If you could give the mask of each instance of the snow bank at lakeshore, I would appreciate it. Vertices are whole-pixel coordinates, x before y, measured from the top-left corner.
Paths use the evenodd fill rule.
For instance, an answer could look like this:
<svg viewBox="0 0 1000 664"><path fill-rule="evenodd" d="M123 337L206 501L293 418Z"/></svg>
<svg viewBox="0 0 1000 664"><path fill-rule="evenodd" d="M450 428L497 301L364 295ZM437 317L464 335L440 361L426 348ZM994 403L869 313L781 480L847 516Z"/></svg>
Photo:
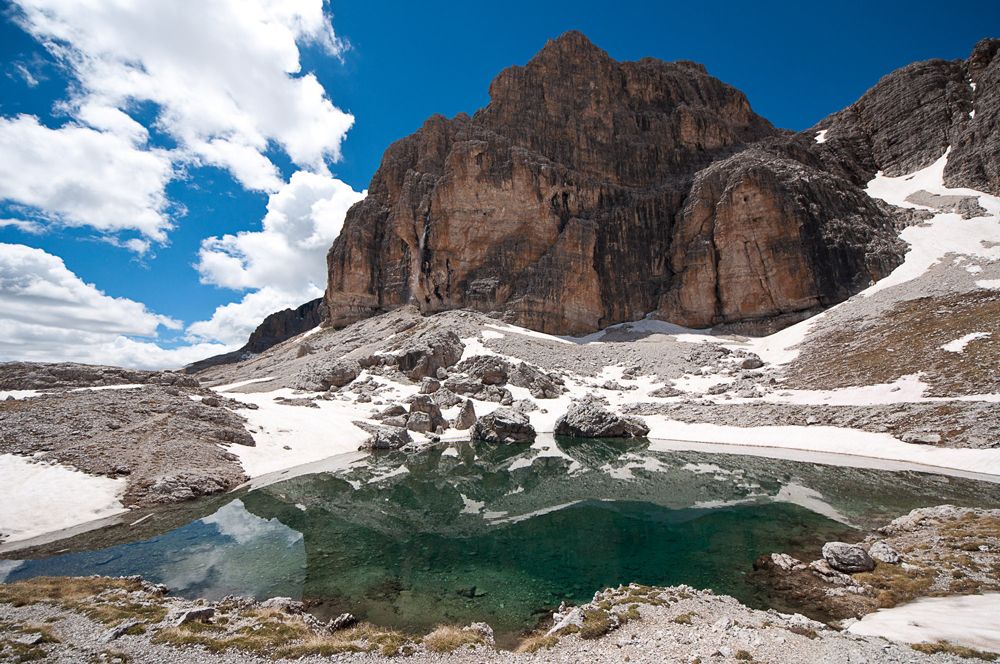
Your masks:
<svg viewBox="0 0 1000 664"><path fill-rule="evenodd" d="M247 419L247 427L255 441L256 446L230 445L226 449L238 457L247 475L253 478L308 463L315 462L346 452L354 451L369 435L351 423L355 420L370 418L370 405L343 401L314 400L317 407L284 404L274 398L298 399L313 396L285 388L273 392L253 393L223 393L229 398L256 405L258 409L236 409L237 413Z"/></svg>
<svg viewBox="0 0 1000 664"><path fill-rule="evenodd" d="M977 595L924 598L902 605L887 609L881 609L864 617L850 626L847 631L857 635L882 637L906 643L919 643L944 641L982 651L1000 652L1000 592Z"/></svg>
<svg viewBox="0 0 1000 664"><path fill-rule="evenodd" d="M912 463L934 469L950 469L980 475L1000 476L1000 449L943 448L902 442L888 434L867 432L854 429L825 426L772 426L742 427L703 423L688 423L669 419L665 416L653 415L644 418L650 429L649 438L658 439L734 445L747 447L788 448L809 452L846 455Z"/></svg>
<svg viewBox="0 0 1000 664"><path fill-rule="evenodd" d="M24 540L86 522L126 512L120 499L126 487L126 480L92 475L65 466L33 462L30 458L16 455L0 454L0 486L4 487L3 498L0 502L0 533L8 543Z"/></svg>

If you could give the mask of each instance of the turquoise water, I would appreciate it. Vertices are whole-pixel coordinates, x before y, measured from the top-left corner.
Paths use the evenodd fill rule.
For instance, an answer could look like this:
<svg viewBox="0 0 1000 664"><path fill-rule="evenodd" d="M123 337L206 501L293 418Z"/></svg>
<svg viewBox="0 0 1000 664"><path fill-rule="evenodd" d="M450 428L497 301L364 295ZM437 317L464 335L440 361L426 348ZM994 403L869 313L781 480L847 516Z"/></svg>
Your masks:
<svg viewBox="0 0 1000 664"><path fill-rule="evenodd" d="M921 473L868 470L740 456L686 452L652 452L641 442L568 441L550 443L547 449L479 444L381 455L339 471L304 476L197 504L166 517L158 514L138 527L95 532L31 553L40 557L6 565L9 581L40 575L141 574L183 595L216 598L229 594L294 597L308 601L321 617L348 611L377 623L422 634L440 623L488 622L507 639L530 628L562 601L585 602L600 588L633 581L664 585L684 583L733 595L751 605L766 606L767 598L745 577L757 555L779 550L815 556L821 541L852 537L914 507L944 503L1000 506L1000 486Z"/></svg>

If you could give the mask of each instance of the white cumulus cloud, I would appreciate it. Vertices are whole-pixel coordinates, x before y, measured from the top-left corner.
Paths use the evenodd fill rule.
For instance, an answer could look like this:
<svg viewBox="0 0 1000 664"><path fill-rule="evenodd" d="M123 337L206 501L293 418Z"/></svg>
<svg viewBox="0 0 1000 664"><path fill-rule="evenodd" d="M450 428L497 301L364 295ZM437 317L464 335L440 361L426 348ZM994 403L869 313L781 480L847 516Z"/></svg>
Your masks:
<svg viewBox="0 0 1000 664"><path fill-rule="evenodd" d="M357 192L345 183L329 176L300 171L294 174L288 184L270 197L261 230L207 238L203 241L197 266L203 282L235 290L252 290L240 301L219 307L211 319L190 325L189 331L195 338L220 340L227 343L245 338L265 316L278 310L296 306L321 295L326 283L326 252L341 230L348 208L365 197L365 192Z"/></svg>
<svg viewBox="0 0 1000 664"><path fill-rule="evenodd" d="M229 169L245 187L273 192L283 184L277 169L265 155L273 143L285 151L297 166L325 174L327 160L339 160L341 143L353 122L352 116L334 106L313 74L301 72L299 44L316 44L335 55L342 50L321 0L17 0L20 24L69 67L80 85L68 104L106 130L122 129L122 118L110 118L115 108L126 113L139 101L158 105L157 128L171 135L190 158Z"/></svg>
<svg viewBox="0 0 1000 664"><path fill-rule="evenodd" d="M164 241L171 222L166 212L168 203L163 189L173 176L171 161L165 151L140 148L126 137L72 124L53 129L41 125L35 117L22 115L11 118L0 118L0 197L28 209L36 210L40 220L71 226L88 226L107 232L134 230L155 241Z"/></svg>
<svg viewBox="0 0 1000 664"><path fill-rule="evenodd" d="M178 331L182 326L179 321L151 312L141 303L125 298L112 297L80 279L58 257L39 249L17 244L0 243L0 356L0 360L69 361L148 368L177 367L230 348L216 343L202 343L174 349L164 349L153 341L161 328ZM144 337L151 341L136 340L130 337Z"/></svg>

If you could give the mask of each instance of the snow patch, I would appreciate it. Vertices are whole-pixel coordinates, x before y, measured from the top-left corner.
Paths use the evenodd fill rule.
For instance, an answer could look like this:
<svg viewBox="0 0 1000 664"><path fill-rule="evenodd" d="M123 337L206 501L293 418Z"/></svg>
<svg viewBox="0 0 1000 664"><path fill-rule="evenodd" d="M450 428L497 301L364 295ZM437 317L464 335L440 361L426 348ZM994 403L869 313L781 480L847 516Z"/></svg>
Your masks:
<svg viewBox="0 0 1000 664"><path fill-rule="evenodd" d="M876 433L830 426L771 426L743 427L705 423L688 423L670 419L661 415L644 416L651 430L649 438L665 441L683 441L757 447L784 448L806 451L845 455L904 462L936 468L944 468L982 475L1000 475L1000 449L941 448L901 442L887 433ZM656 451L660 448L655 440L649 449Z"/></svg>
<svg viewBox="0 0 1000 664"><path fill-rule="evenodd" d="M944 183L944 171L950 151L950 146L943 156L929 166L906 176L894 177L884 176L881 171L867 184L866 193L870 196L900 207L936 211L929 207L912 203L905 199L920 190L934 194L978 197L979 205L987 211L987 216L965 219L956 213L938 213L928 222L906 228L900 235L910 246L903 263L888 276L861 293L865 296L919 277L948 253L962 254L990 260L1000 259L1000 198L971 189L946 187Z"/></svg>
<svg viewBox="0 0 1000 664"><path fill-rule="evenodd" d="M273 381L277 377L271 376L267 377L249 379L228 384L213 387L211 389L217 392L226 392L249 385L264 382Z"/></svg>
<svg viewBox="0 0 1000 664"><path fill-rule="evenodd" d="M38 390L8 390L6 391L0 391L0 401L11 399L18 400L36 397L45 393Z"/></svg>
<svg viewBox="0 0 1000 664"><path fill-rule="evenodd" d="M827 140L827 136L828 130L824 129L817 132L815 136L815 142L819 144L825 143Z"/></svg>
<svg viewBox="0 0 1000 664"><path fill-rule="evenodd" d="M146 386L143 384L120 384L118 385L92 386L75 388L71 390L71 392L94 391L127 390L132 389L139 389Z"/></svg>
<svg viewBox="0 0 1000 664"><path fill-rule="evenodd" d="M943 641L983 651L1000 652L1000 592L979 595L925 598L888 609L881 609L864 617L850 626L847 630L855 635L877 636L906 643L915 643Z"/></svg>
<svg viewBox="0 0 1000 664"><path fill-rule="evenodd" d="M943 345L939 347L948 352L955 353L963 353L966 346L973 341L979 339L991 337L991 333L987 332L974 332L976 333L971 333Z"/></svg>
<svg viewBox="0 0 1000 664"><path fill-rule="evenodd" d="M120 499L126 487L126 480L92 475L61 465L38 463L26 457L2 453L0 460L0 535L7 542L20 541L79 524L125 512Z"/></svg>
<svg viewBox="0 0 1000 664"><path fill-rule="evenodd" d="M990 280L977 280L976 283L977 287L985 289L989 289L1000 290L1000 279L994 279Z"/></svg>
<svg viewBox="0 0 1000 664"><path fill-rule="evenodd" d="M238 456L245 472L252 478L299 465L318 461L342 453L356 450L367 439L368 434L352 424L353 420L370 418L370 404L359 404L348 401L316 399L317 408L283 404L274 397L294 398L315 397L319 394L303 394L287 388L270 392L256 393L233 393L226 395L239 401L257 405L258 409L238 409L234 411L246 418L248 428L256 443L254 447L233 444L225 449Z"/></svg>

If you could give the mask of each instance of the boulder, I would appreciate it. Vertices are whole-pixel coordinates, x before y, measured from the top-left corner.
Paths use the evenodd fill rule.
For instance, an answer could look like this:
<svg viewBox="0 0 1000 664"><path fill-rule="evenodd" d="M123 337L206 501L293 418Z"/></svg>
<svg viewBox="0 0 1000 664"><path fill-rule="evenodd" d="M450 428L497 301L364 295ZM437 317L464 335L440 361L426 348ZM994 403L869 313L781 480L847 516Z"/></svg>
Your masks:
<svg viewBox="0 0 1000 664"><path fill-rule="evenodd" d="M271 609L290 614L301 614L306 606L301 602L288 597L272 597L261 602L260 607L266 609Z"/></svg>
<svg viewBox="0 0 1000 664"><path fill-rule="evenodd" d="M374 419L382 419L390 417L394 417L407 414L407 410L403 405L395 404L385 408L381 412L374 416Z"/></svg>
<svg viewBox="0 0 1000 664"><path fill-rule="evenodd" d="M343 613L330 620L328 624L328 630L332 632L342 630L357 624L358 620L352 613Z"/></svg>
<svg viewBox="0 0 1000 664"><path fill-rule="evenodd" d="M358 361L340 358L329 360L319 360L311 364L294 379L293 387L304 390L313 391L322 391L341 388L353 382L361 373L361 367Z"/></svg>
<svg viewBox="0 0 1000 664"><path fill-rule="evenodd" d="M643 437L649 433L649 429L641 419L634 416L620 415L609 410L593 399L574 402L566 413L557 420L555 430L556 435L584 438L624 438Z"/></svg>
<svg viewBox="0 0 1000 664"><path fill-rule="evenodd" d="M426 377L421 380L419 391L420 394L432 394L438 391L442 384L435 378Z"/></svg>
<svg viewBox="0 0 1000 664"><path fill-rule="evenodd" d="M212 618L216 610L212 607L195 607L193 608L179 608L171 609L164 618L162 622L172 627L178 627L191 622L203 622Z"/></svg>
<svg viewBox="0 0 1000 664"><path fill-rule="evenodd" d="M425 395L416 395L410 403L409 418L407 424L407 428L414 431L426 431L433 432L441 428L447 428L448 424L441 412L441 409L431 396ZM425 425L430 427L426 429L420 428L415 428L414 423L416 420L417 426L421 427Z"/></svg>
<svg viewBox="0 0 1000 664"><path fill-rule="evenodd" d="M473 427L477 419L473 402L467 399L462 406L452 425L454 429L463 430Z"/></svg>
<svg viewBox="0 0 1000 664"><path fill-rule="evenodd" d="M834 570L848 574L872 571L875 567L875 562L869 554L861 546L842 542L829 542L823 545L822 552L823 558Z"/></svg>
<svg viewBox="0 0 1000 664"><path fill-rule="evenodd" d="M395 353L397 367L412 380L419 380L426 377L436 376L438 369L450 367L460 361L465 346L453 331L431 327L416 335L408 343Z"/></svg>
<svg viewBox="0 0 1000 664"><path fill-rule="evenodd" d="M359 449L384 450L398 449L412 442L412 439L406 429L397 427L374 425L361 421L354 421L355 425L369 433L369 438L360 445Z"/></svg>
<svg viewBox="0 0 1000 664"><path fill-rule="evenodd" d="M463 376L451 376L445 380L444 387L454 393L464 395L468 395L475 394L483 389L483 384L479 381L475 379Z"/></svg>
<svg viewBox="0 0 1000 664"><path fill-rule="evenodd" d="M535 438L535 431L526 415L508 408L499 408L489 414L479 418L473 427L472 438L492 442L508 443L517 442L532 442Z"/></svg>
<svg viewBox="0 0 1000 664"><path fill-rule="evenodd" d="M463 403L464 399L449 390L443 388L434 392L431 396L434 402L442 409L448 408Z"/></svg>
<svg viewBox="0 0 1000 664"><path fill-rule="evenodd" d="M416 412L410 414L406 422L406 428L411 431L423 433L429 433L434 431L435 427L429 415L423 412Z"/></svg>
<svg viewBox="0 0 1000 664"><path fill-rule="evenodd" d="M101 642L108 643L115 640L125 635L130 630L136 627L146 624L146 621L135 618L130 618L123 621L106 631L101 637Z"/></svg>

